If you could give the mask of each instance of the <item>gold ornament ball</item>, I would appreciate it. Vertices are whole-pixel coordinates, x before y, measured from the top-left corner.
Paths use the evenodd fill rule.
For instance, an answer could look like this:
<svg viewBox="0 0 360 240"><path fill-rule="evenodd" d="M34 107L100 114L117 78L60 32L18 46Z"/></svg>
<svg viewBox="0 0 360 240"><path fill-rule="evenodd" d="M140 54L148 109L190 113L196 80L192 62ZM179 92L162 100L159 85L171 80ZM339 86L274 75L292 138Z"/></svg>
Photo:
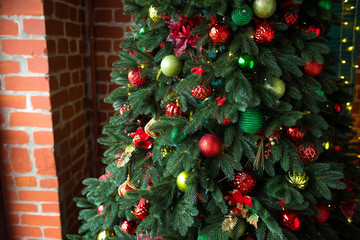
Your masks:
<svg viewBox="0 0 360 240"><path fill-rule="evenodd" d="M253 13L259 18L265 19L271 17L275 12L277 7L276 0L255 0L252 5Z"/></svg>
<svg viewBox="0 0 360 240"><path fill-rule="evenodd" d="M187 190L188 186L186 183L187 179L191 177L192 173L188 171L183 171L177 176L177 180L176 182L179 189L184 192Z"/></svg>
<svg viewBox="0 0 360 240"><path fill-rule="evenodd" d="M114 238L114 232L113 230L109 228L106 228L102 230L98 235L97 240L109 240Z"/></svg>
<svg viewBox="0 0 360 240"><path fill-rule="evenodd" d="M181 72L182 68L182 62L176 56L172 55L167 55L169 56L164 57L162 61L161 62L161 69L162 73L168 77L174 77L178 75Z"/></svg>
<svg viewBox="0 0 360 240"><path fill-rule="evenodd" d="M158 15L157 10L158 12L158 7L153 5L152 4L149 8L149 17L155 22L161 18Z"/></svg>
<svg viewBox="0 0 360 240"><path fill-rule="evenodd" d="M273 80L273 85L267 82L265 82L264 86L268 89L274 92L277 98L279 99L284 95L286 88L284 83L280 78L274 77Z"/></svg>
<svg viewBox="0 0 360 240"><path fill-rule="evenodd" d="M309 178L306 173L306 172L303 171L303 172L299 174L295 172L289 171L286 177L286 178L290 185L299 189L305 189L306 185L307 186Z"/></svg>

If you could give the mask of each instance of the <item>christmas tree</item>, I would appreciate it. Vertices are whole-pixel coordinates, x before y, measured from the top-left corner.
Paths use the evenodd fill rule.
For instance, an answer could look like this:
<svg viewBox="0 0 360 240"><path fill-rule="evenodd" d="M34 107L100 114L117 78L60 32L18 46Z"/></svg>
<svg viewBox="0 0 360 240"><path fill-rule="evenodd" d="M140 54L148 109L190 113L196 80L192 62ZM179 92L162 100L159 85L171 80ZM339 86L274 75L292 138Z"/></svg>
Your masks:
<svg viewBox="0 0 360 240"><path fill-rule="evenodd" d="M69 235L69 239L209 239L213 240L242 239L360 239L358 202L359 190L357 180L360 171L353 163L357 156L350 144L351 120L344 104L351 100L344 83L330 67L339 63L337 56L327 47L328 33L332 24L339 24L342 20L331 11L331 0L243 0L123 0L126 12L135 16L135 23L121 47L120 60L113 65L112 80L120 86L109 95L105 102L112 103L116 112L102 132L108 136L98 140L108 146L103 162L107 165L104 176L84 180L86 198L76 199L77 205L82 208L79 218L83 222L78 235Z"/></svg>

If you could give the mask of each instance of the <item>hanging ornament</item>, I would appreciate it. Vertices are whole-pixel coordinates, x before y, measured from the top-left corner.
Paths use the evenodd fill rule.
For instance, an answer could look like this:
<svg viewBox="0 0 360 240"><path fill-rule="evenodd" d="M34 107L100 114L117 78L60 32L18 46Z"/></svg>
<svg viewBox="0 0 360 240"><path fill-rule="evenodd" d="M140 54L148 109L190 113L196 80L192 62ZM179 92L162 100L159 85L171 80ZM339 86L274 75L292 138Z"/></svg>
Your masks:
<svg viewBox="0 0 360 240"><path fill-rule="evenodd" d="M125 232L131 235L135 235L136 233L136 231L138 224L135 220L130 220L128 221L126 220L122 222L120 226L121 231Z"/></svg>
<svg viewBox="0 0 360 240"><path fill-rule="evenodd" d="M286 130L286 134L291 140L296 142L299 141L303 140L306 134L306 132L301 132L299 128L297 126L293 126L291 127L287 127Z"/></svg>
<svg viewBox="0 0 360 240"><path fill-rule="evenodd" d="M310 163L316 161L319 156L319 151L317 150L313 144L309 144L305 145L299 144L297 148L301 158L303 162L308 163Z"/></svg>
<svg viewBox="0 0 360 240"><path fill-rule="evenodd" d="M176 147L172 146L163 145L161 148L162 157L167 157L169 153L170 153L175 150L176 150Z"/></svg>
<svg viewBox="0 0 360 240"><path fill-rule="evenodd" d="M282 225L287 228L293 231L297 231L301 228L303 220L300 214L296 211L292 209L287 209L282 211Z"/></svg>
<svg viewBox="0 0 360 240"><path fill-rule="evenodd" d="M328 206L321 202L318 202L315 206L315 208L317 212L318 213L314 216L313 217L315 221L315 222L319 223L323 223L327 221L330 215L330 211Z"/></svg>
<svg viewBox="0 0 360 240"><path fill-rule="evenodd" d="M206 157L215 157L220 153L222 146L222 144L220 140L216 135L212 134L206 134L200 139L199 144L200 153Z"/></svg>
<svg viewBox="0 0 360 240"><path fill-rule="evenodd" d="M276 0L255 0L253 3L252 8L254 12L254 13L258 18L262 18L263 19L271 17L275 12L277 7Z"/></svg>
<svg viewBox="0 0 360 240"><path fill-rule="evenodd" d="M179 127L175 127L171 132L170 137L173 142L177 144L179 144L183 142L183 141L189 136L185 133L178 134L180 133L180 129Z"/></svg>
<svg viewBox="0 0 360 240"><path fill-rule="evenodd" d="M209 97L212 93L212 88L209 86L197 85L196 87L191 90L191 93L196 99L200 100L204 100Z"/></svg>
<svg viewBox="0 0 360 240"><path fill-rule="evenodd" d="M140 87L146 83L147 77L143 77L142 79L141 74L142 68L136 68L136 69L129 71L128 75L128 79L131 85L135 87Z"/></svg>
<svg viewBox="0 0 360 240"><path fill-rule="evenodd" d="M102 204L98 204L97 207L97 213L100 214L104 211L104 205Z"/></svg>
<svg viewBox="0 0 360 240"><path fill-rule="evenodd" d="M305 63L304 68L304 73L308 75L309 76L314 77L318 77L316 76L320 75L323 70L325 65L324 63L320 63L313 61L310 63Z"/></svg>
<svg viewBox="0 0 360 240"><path fill-rule="evenodd" d="M289 171L286 177L286 179L290 185L296 188L301 189L305 189L306 185L307 186L309 178L304 170L303 172L298 174L298 173L291 171Z"/></svg>
<svg viewBox="0 0 360 240"><path fill-rule="evenodd" d="M118 194L123 197L124 196L126 195L126 192L133 190L137 190L139 189L138 186L137 186L130 181L130 177L128 176L127 180L121 185L120 186L118 189Z"/></svg>
<svg viewBox="0 0 360 240"><path fill-rule="evenodd" d="M340 145L337 145L333 146L332 150L337 153L340 153L342 150L342 146Z"/></svg>
<svg viewBox="0 0 360 240"><path fill-rule="evenodd" d="M146 28L145 27L141 27L138 32L140 38L144 38L144 34L146 30Z"/></svg>
<svg viewBox="0 0 360 240"><path fill-rule="evenodd" d="M289 26L293 26L297 25L299 18L298 14L289 9L287 10L286 10L283 16L282 21L285 23Z"/></svg>
<svg viewBox="0 0 360 240"><path fill-rule="evenodd" d="M121 108L119 110L119 114L121 115L125 113L126 111L130 110L130 106L126 104L123 104Z"/></svg>
<svg viewBox="0 0 360 240"><path fill-rule="evenodd" d="M342 214L347 218L350 223L352 220L353 215L356 213L357 207L357 202L351 199L350 200L344 201L343 201L339 204L339 208Z"/></svg>
<svg viewBox="0 0 360 240"><path fill-rule="evenodd" d="M265 81L264 87L268 89L275 93L275 94L278 100L279 99L284 95L285 91L286 88L284 83L280 78L274 77L273 80L273 84L271 84L267 81Z"/></svg>
<svg viewBox="0 0 360 240"><path fill-rule="evenodd" d="M230 36L230 31L229 31L227 26L220 24L213 24L210 28L209 33L208 35L211 42L215 45L223 45L229 40Z"/></svg>
<svg viewBox="0 0 360 240"><path fill-rule="evenodd" d="M184 114L184 113L181 109L177 102L171 102L165 106L165 115L179 115L183 116Z"/></svg>
<svg viewBox="0 0 360 240"><path fill-rule="evenodd" d="M157 122L153 117L145 126L144 128L144 132L148 135L154 139L158 138L156 137L161 133L158 131L150 131L151 126Z"/></svg>
<svg viewBox="0 0 360 240"><path fill-rule="evenodd" d="M254 71L256 67L257 63L256 57L252 54L248 53L241 55L238 60L238 64L241 70L242 69L244 71Z"/></svg>
<svg viewBox="0 0 360 240"><path fill-rule="evenodd" d="M180 190L184 192L187 190L188 186L186 183L187 180L191 177L192 173L189 171L182 171L177 177L176 183L179 189Z"/></svg>
<svg viewBox="0 0 360 240"><path fill-rule="evenodd" d="M335 103L334 108L337 113L341 113L342 112L344 108L342 104L339 102L337 103Z"/></svg>
<svg viewBox="0 0 360 240"><path fill-rule="evenodd" d="M176 56L172 55L167 55L169 56L164 57L162 61L161 62L161 70L164 75L168 77L174 77L178 75L181 72L182 68L182 63Z"/></svg>
<svg viewBox="0 0 360 240"><path fill-rule="evenodd" d="M255 27L254 34L254 38L257 44L263 44L265 45L271 43L274 39L276 35L276 32L275 27L270 24L266 22L262 22Z"/></svg>
<svg viewBox="0 0 360 240"><path fill-rule="evenodd" d="M311 32L316 33L317 38L318 37L322 37L324 34L324 28L322 24L320 23L316 23L312 24L308 24L310 25L304 24L306 25L302 28L303 30L303 31L307 32Z"/></svg>
<svg viewBox="0 0 360 240"><path fill-rule="evenodd" d="M160 16L158 14L158 7L153 5L152 4L149 8L149 17L155 22L159 20L160 18Z"/></svg>
<svg viewBox="0 0 360 240"><path fill-rule="evenodd" d="M240 129L246 133L251 134L253 134L257 132L263 127L264 117L260 110L248 108L243 112L240 114L239 121L239 125Z"/></svg>
<svg viewBox="0 0 360 240"><path fill-rule="evenodd" d="M113 230L109 228L107 228L103 229L99 234L98 233L97 240L106 240L110 239L110 238L115 236L115 234Z"/></svg>
<svg viewBox="0 0 360 240"><path fill-rule="evenodd" d="M238 190L242 195L247 195L251 193L255 187L256 183L256 177L254 172L246 169L242 170L244 171L235 171L234 178L233 183L232 181L233 187L233 188Z"/></svg>
<svg viewBox="0 0 360 240"><path fill-rule="evenodd" d="M323 8L327 10L330 10L332 7L332 0L319 0L318 3L318 7L319 5L322 9Z"/></svg>
<svg viewBox="0 0 360 240"><path fill-rule="evenodd" d="M141 220L144 220L149 214L149 210L150 206L149 202L144 199L141 199L139 202L139 204L135 206L134 211L134 213L135 217Z"/></svg>
<svg viewBox="0 0 360 240"><path fill-rule="evenodd" d="M241 5L233 10L232 11L231 16L232 20L235 24L239 26L243 26L249 23L251 20L253 16L253 12L249 5L243 4L239 4Z"/></svg>

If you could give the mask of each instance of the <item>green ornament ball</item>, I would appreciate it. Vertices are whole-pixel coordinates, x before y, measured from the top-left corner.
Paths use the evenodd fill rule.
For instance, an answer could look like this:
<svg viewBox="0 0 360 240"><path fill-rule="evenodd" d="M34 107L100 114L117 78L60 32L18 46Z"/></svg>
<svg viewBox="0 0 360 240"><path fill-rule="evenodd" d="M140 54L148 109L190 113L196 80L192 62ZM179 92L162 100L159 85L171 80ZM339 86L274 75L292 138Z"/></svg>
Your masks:
<svg viewBox="0 0 360 240"><path fill-rule="evenodd" d="M187 190L188 186L186 183L186 182L190 176L193 174L189 171L182 171L177 177L177 178L176 182L179 189L184 192Z"/></svg>
<svg viewBox="0 0 360 240"><path fill-rule="evenodd" d="M146 28L144 27L142 27L140 28L138 33L139 33L140 38L144 38L144 34L146 30Z"/></svg>
<svg viewBox="0 0 360 240"><path fill-rule="evenodd" d="M109 228L106 228L102 230L98 235L97 240L109 240L114 238L114 234L115 234L113 230Z"/></svg>
<svg viewBox="0 0 360 240"><path fill-rule="evenodd" d="M246 133L251 134L253 134L257 132L263 127L264 117L261 111L256 109L250 108L249 108L240 114L239 121L239 125L240 129Z"/></svg>
<svg viewBox="0 0 360 240"><path fill-rule="evenodd" d="M198 235L197 240L208 240L209 238L207 236L203 235Z"/></svg>
<svg viewBox="0 0 360 240"><path fill-rule="evenodd" d="M273 78L273 83L272 85L266 81L264 86L268 89L274 92L278 99L279 99L284 95L286 88L284 82L279 78L275 78L277 77Z"/></svg>
<svg viewBox="0 0 360 240"><path fill-rule="evenodd" d="M242 70L249 71L253 71L255 68L257 64L257 61L255 56L251 54L247 53L240 56L238 60L238 64Z"/></svg>
<svg viewBox="0 0 360 240"><path fill-rule="evenodd" d="M325 94L323 90L319 89L317 89L316 92L318 94L321 96L325 96Z"/></svg>
<svg viewBox="0 0 360 240"><path fill-rule="evenodd" d="M236 239L237 240L244 234L246 229L246 225L243 219L239 218L234 228L229 231L229 237L233 239L234 240Z"/></svg>
<svg viewBox="0 0 360 240"><path fill-rule="evenodd" d="M178 75L181 71L182 67L182 63L176 56L172 55L167 55L161 62L161 69L162 73L168 77L174 77Z"/></svg>
<svg viewBox="0 0 360 240"><path fill-rule="evenodd" d="M332 7L332 0L319 0L318 2L318 6L323 8L327 10L330 10Z"/></svg>
<svg viewBox="0 0 360 240"><path fill-rule="evenodd" d="M259 18L265 19L271 17L275 12L277 7L276 0L255 0L253 3L252 8L255 15Z"/></svg>
<svg viewBox="0 0 360 240"><path fill-rule="evenodd" d="M171 131L170 136L171 139L174 143L178 144L182 143L188 136L187 134L183 133L179 135L180 131L181 130L177 127L176 127Z"/></svg>
<svg viewBox="0 0 360 240"><path fill-rule="evenodd" d="M241 4L239 7L234 9L231 14L232 21L237 25L239 26L243 26L249 23L251 20L253 16L253 12L249 5L243 4Z"/></svg>

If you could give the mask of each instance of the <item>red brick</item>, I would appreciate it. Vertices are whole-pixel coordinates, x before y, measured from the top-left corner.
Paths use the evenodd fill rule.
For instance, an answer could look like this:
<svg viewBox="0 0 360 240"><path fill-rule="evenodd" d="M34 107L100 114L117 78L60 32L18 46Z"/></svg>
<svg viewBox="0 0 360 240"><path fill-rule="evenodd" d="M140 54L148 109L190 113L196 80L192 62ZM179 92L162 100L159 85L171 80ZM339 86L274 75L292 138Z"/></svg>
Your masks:
<svg viewBox="0 0 360 240"><path fill-rule="evenodd" d="M36 58L29 58L27 59L28 65L28 69L30 72L37 73L47 73L49 72L48 59L46 58L38 58L34 57Z"/></svg>
<svg viewBox="0 0 360 240"><path fill-rule="evenodd" d="M64 87L68 87L71 83L71 77L69 72L67 72L60 75L60 86Z"/></svg>
<svg viewBox="0 0 360 240"><path fill-rule="evenodd" d="M112 20L112 14L113 16L112 10L106 9L102 9L100 10L96 10L95 13L95 23L100 22L111 22Z"/></svg>
<svg viewBox="0 0 360 240"><path fill-rule="evenodd" d="M100 0L96 0L94 1L94 5L95 7L110 8L122 8L123 6L121 1L108 1Z"/></svg>
<svg viewBox="0 0 360 240"><path fill-rule="evenodd" d="M70 51L73 53L77 52L77 41L75 40L71 40L70 43Z"/></svg>
<svg viewBox="0 0 360 240"><path fill-rule="evenodd" d="M33 133L34 139L35 144L44 145L53 145L54 143L53 132L51 131L37 131Z"/></svg>
<svg viewBox="0 0 360 240"><path fill-rule="evenodd" d="M49 40L48 38L47 43L47 51L49 54L53 54L57 53L56 46L56 41L54 40Z"/></svg>
<svg viewBox="0 0 360 240"><path fill-rule="evenodd" d="M2 179L2 184L4 184L4 186L9 186L14 185L15 182L12 176L4 176L3 174Z"/></svg>
<svg viewBox="0 0 360 240"><path fill-rule="evenodd" d="M5 124L5 118L3 114L4 113L0 113L0 123L1 125Z"/></svg>
<svg viewBox="0 0 360 240"><path fill-rule="evenodd" d="M48 77L35 77L15 76L5 76L5 86L6 90L19 91L43 91L47 92L50 90L49 87L49 81Z"/></svg>
<svg viewBox="0 0 360 240"><path fill-rule="evenodd" d="M60 106L69 101L69 95L67 89L66 89L62 91L52 95L51 98L51 104L53 109L57 109Z"/></svg>
<svg viewBox="0 0 360 240"><path fill-rule="evenodd" d="M118 39L123 37L124 32L122 27L118 27L102 25L99 25L95 27L95 33L97 37L111 38L115 38Z"/></svg>
<svg viewBox="0 0 360 240"><path fill-rule="evenodd" d="M34 150L35 165L37 169L37 174L42 175L56 175L56 170L54 154L53 150L50 148L39 148Z"/></svg>
<svg viewBox="0 0 360 240"><path fill-rule="evenodd" d="M3 195L4 199L6 202L9 201L15 201L17 200L17 196L16 191L5 191L7 190L3 191Z"/></svg>
<svg viewBox="0 0 360 240"><path fill-rule="evenodd" d="M0 3L0 15L42 15L43 13L43 5L42 0L1 0Z"/></svg>
<svg viewBox="0 0 360 240"><path fill-rule="evenodd" d="M33 109L50 110L51 108L50 101L50 97L48 96L34 96L32 97L31 98L31 102Z"/></svg>
<svg viewBox="0 0 360 240"><path fill-rule="evenodd" d="M74 56L68 56L68 69L72 70L74 69L78 69L82 67L82 56L80 55L76 55Z"/></svg>
<svg viewBox="0 0 360 240"><path fill-rule="evenodd" d="M49 64L50 72L56 72L67 69L66 68L66 57L64 56L59 56L53 57L55 56L49 56Z"/></svg>
<svg viewBox="0 0 360 240"><path fill-rule="evenodd" d="M71 37L80 37L81 35L81 29L80 24L72 23L66 23L66 36Z"/></svg>
<svg viewBox="0 0 360 240"><path fill-rule="evenodd" d="M47 21L46 19L46 34L49 36L63 36L64 34L64 25L62 21L52 19L48 19Z"/></svg>
<svg viewBox="0 0 360 240"><path fill-rule="evenodd" d="M116 52L122 51L122 47L121 49L120 45L122 42L122 40L115 40L114 42L113 51Z"/></svg>
<svg viewBox="0 0 360 240"><path fill-rule="evenodd" d="M15 108L22 109L26 108L26 96L14 95L0 95L0 108Z"/></svg>
<svg viewBox="0 0 360 240"><path fill-rule="evenodd" d="M74 116L74 109L72 105L68 105L64 107L63 106L61 113L62 111L62 120L65 121L69 119Z"/></svg>
<svg viewBox="0 0 360 240"><path fill-rule="evenodd" d="M13 171L21 173L30 172L32 168L31 169L31 164L28 149L25 148L13 147L11 149L11 164Z"/></svg>
<svg viewBox="0 0 360 240"><path fill-rule="evenodd" d="M56 178L52 179L44 179L40 180L40 186L44 188L57 188L58 186L58 179Z"/></svg>
<svg viewBox="0 0 360 240"><path fill-rule="evenodd" d="M108 67L112 68L113 67L113 63L121 59L116 55L112 55L107 58Z"/></svg>
<svg viewBox="0 0 360 240"><path fill-rule="evenodd" d="M61 226L60 221L60 216L50 216L34 215L30 215L25 214L21 215L21 223L24 224L30 225L49 226Z"/></svg>
<svg viewBox="0 0 360 240"><path fill-rule="evenodd" d="M101 68L105 67L106 63L105 65L105 56L101 55L102 56L96 56L95 62L96 60L96 66L97 68Z"/></svg>
<svg viewBox="0 0 360 240"><path fill-rule="evenodd" d="M26 132L18 130L0 130L0 143L3 144L25 144L29 143L29 138Z"/></svg>
<svg viewBox="0 0 360 240"><path fill-rule="evenodd" d="M37 186L37 182L35 177L31 176L30 177L24 176L22 177L17 177L15 178L16 186L21 187L26 187Z"/></svg>
<svg viewBox="0 0 360 240"><path fill-rule="evenodd" d="M69 7L70 13L70 19L73 21L77 21L78 11L77 9L73 7Z"/></svg>
<svg viewBox="0 0 360 240"><path fill-rule="evenodd" d="M13 236L33 237L42 237L42 233L40 228L38 227L32 227L17 225L10 225L9 228L10 234Z"/></svg>
<svg viewBox="0 0 360 240"><path fill-rule="evenodd" d="M115 13L115 21L118 22L123 22L127 23L131 22L131 15L124 15L123 10L116 10Z"/></svg>
<svg viewBox="0 0 360 240"><path fill-rule="evenodd" d="M20 66L19 62L11 61L0 61L0 74L18 73L20 72ZM1 27L1 23L0 21L0 25ZM1 18L0 20L1 22Z"/></svg>
<svg viewBox="0 0 360 240"><path fill-rule="evenodd" d="M43 203L45 204L41 204L42 208L42 212L47 212L58 213L60 212L59 205L60 204L47 204Z"/></svg>
<svg viewBox="0 0 360 240"><path fill-rule="evenodd" d="M18 34L18 24L10 20L4 19L0 19L0 27L1 25L0 31L0 35L17 36ZM0 3L0 13L1 11L1 1Z"/></svg>
<svg viewBox="0 0 360 240"><path fill-rule="evenodd" d="M110 82L111 76L110 78L111 70L97 70L96 73L96 78L98 83L101 82Z"/></svg>
<svg viewBox="0 0 360 240"><path fill-rule="evenodd" d="M38 207L34 204L18 203L11 203L7 205L7 210L13 212L36 212L38 211Z"/></svg>
<svg viewBox="0 0 360 240"><path fill-rule="evenodd" d="M7 214L7 218L8 222L10 222L12 224L18 224L20 223L20 219L18 214Z"/></svg>
<svg viewBox="0 0 360 240"><path fill-rule="evenodd" d="M4 39L2 40L1 41L2 47L2 51L5 53L13 55L30 55L34 56L41 55L45 53L46 53L46 41L44 40L30 40L10 39Z"/></svg>
<svg viewBox="0 0 360 240"><path fill-rule="evenodd" d="M78 87L73 87L70 89L70 93L69 98L71 101L79 99L83 97L84 97L84 90L83 86L76 86Z"/></svg>
<svg viewBox="0 0 360 240"><path fill-rule="evenodd" d="M56 238L60 239L62 238L61 229L62 228L45 228L44 231L44 236L48 238Z"/></svg>
<svg viewBox="0 0 360 240"><path fill-rule="evenodd" d="M13 112L11 113L10 114L10 126L20 126L41 127L51 127L52 125L52 121L51 114L36 113L22 112Z"/></svg>
<svg viewBox="0 0 360 240"><path fill-rule="evenodd" d="M67 4L60 3L56 2L58 3L55 3L55 15L57 18L64 19L68 19L69 17L69 8Z"/></svg>
<svg viewBox="0 0 360 240"><path fill-rule="evenodd" d="M45 35L45 20L43 19L24 19L23 22L24 32L29 34L38 35Z"/></svg>
<svg viewBox="0 0 360 240"><path fill-rule="evenodd" d="M62 39L64 38L58 40L58 52L61 53L69 53L69 47L68 40L66 39Z"/></svg>
<svg viewBox="0 0 360 240"><path fill-rule="evenodd" d="M59 198L58 193L57 191L27 191L23 190L25 191L20 191L18 192L19 196L19 200L24 201L46 202L59 202Z"/></svg>

